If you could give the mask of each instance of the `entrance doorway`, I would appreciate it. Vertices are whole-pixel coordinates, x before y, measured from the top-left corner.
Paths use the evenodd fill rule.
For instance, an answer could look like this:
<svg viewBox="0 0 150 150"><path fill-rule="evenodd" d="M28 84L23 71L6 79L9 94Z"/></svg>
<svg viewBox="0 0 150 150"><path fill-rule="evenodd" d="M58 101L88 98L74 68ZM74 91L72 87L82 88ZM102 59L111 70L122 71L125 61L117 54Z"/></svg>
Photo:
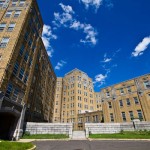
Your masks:
<svg viewBox="0 0 150 150"><path fill-rule="evenodd" d="M10 140L12 139L13 133L17 125L18 118L14 115L12 113L4 112L0 112L0 139L6 140Z"/></svg>

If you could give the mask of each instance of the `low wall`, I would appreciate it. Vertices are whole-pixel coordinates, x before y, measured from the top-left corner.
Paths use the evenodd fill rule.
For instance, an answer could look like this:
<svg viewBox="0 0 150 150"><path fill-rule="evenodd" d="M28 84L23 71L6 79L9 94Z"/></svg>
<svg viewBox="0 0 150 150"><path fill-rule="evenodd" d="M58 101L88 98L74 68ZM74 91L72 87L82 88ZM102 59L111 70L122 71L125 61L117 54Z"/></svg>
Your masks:
<svg viewBox="0 0 150 150"><path fill-rule="evenodd" d="M127 123L85 123L86 136L88 139L90 133L91 134L104 134L119 133L121 130L126 131L144 130L150 130L150 122L146 122L142 121L143 122L137 121L133 122Z"/></svg>
<svg viewBox="0 0 150 150"><path fill-rule="evenodd" d="M143 122L136 122L135 125L135 129L138 130L150 130L150 122L146 122L142 121Z"/></svg>
<svg viewBox="0 0 150 150"><path fill-rule="evenodd" d="M31 133L29 134L65 134L69 135L70 139L72 136L72 123L39 123L27 122L26 124L25 122L24 131L27 131Z"/></svg>

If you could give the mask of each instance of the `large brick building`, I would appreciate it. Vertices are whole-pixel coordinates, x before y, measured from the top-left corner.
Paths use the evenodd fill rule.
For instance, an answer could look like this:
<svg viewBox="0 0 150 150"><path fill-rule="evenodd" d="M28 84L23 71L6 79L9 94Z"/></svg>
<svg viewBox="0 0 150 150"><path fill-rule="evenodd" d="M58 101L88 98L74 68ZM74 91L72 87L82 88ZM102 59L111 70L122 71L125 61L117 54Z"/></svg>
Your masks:
<svg viewBox="0 0 150 150"><path fill-rule="evenodd" d="M20 131L24 119L26 120L24 121L52 122L53 114L55 86L56 81L56 77L44 46L41 38L42 34L43 27L43 23L38 6L36 0L1 0L0 3L0 92L0 121L0 130L0 138L7 138L18 137L21 130ZM25 118L23 117L25 114Z"/></svg>
<svg viewBox="0 0 150 150"><path fill-rule="evenodd" d="M74 127L74 129L77 129L78 125L78 114L85 113L83 112L90 111L88 112L94 111L96 106L94 102L94 92L92 79L88 77L88 75L82 71L77 69L75 69L64 75L66 76L62 77L64 78L58 78L57 83L56 94L55 99L55 103L54 118L55 122L69 122L73 123ZM58 119L58 116L60 116L60 119ZM58 104L59 106L60 109L58 109Z"/></svg>
<svg viewBox="0 0 150 150"><path fill-rule="evenodd" d="M57 87L55 101L55 105L54 118L55 122L72 122L74 125L74 129L84 129L83 124L90 118L88 122L95 122L94 119L90 119L94 117L101 118L96 120L98 122L104 122L108 123L113 122L130 122L134 119L138 119L146 121L150 121L150 74L145 75L126 81L101 89L100 92L94 92L92 79L85 73L75 68L74 70L66 74L64 78L58 78ZM58 117L56 117L59 116L59 120ZM61 83L60 80L61 79Z"/></svg>
<svg viewBox="0 0 150 150"><path fill-rule="evenodd" d="M104 118L104 122L130 122L134 119L138 119L146 121L150 121L150 74L147 74L127 81L116 84L112 86L107 87L103 89L101 89L101 92L102 106Z"/></svg>

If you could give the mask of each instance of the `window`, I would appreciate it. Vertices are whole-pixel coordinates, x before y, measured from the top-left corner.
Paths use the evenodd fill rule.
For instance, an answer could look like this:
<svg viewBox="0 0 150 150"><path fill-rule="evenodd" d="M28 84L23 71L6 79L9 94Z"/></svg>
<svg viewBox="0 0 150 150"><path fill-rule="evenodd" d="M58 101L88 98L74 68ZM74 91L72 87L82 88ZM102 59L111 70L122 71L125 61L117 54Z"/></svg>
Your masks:
<svg viewBox="0 0 150 150"><path fill-rule="evenodd" d="M128 98L126 99L127 105L128 106L130 106L131 102L130 104L130 99Z"/></svg>
<svg viewBox="0 0 150 150"><path fill-rule="evenodd" d="M26 41L27 39L28 41L28 36L29 36L28 32L26 32L24 37Z"/></svg>
<svg viewBox="0 0 150 150"><path fill-rule="evenodd" d="M31 48L32 43L32 39L30 39L28 43L28 44Z"/></svg>
<svg viewBox="0 0 150 150"><path fill-rule="evenodd" d="M20 9L19 11L18 9L16 12L15 10L14 18L20 17L19 16L21 13Z"/></svg>
<svg viewBox="0 0 150 150"><path fill-rule="evenodd" d="M123 121L126 121L126 117L125 112L122 112L122 117Z"/></svg>
<svg viewBox="0 0 150 150"><path fill-rule="evenodd" d="M134 97L134 100L135 104L139 104L139 101L137 97Z"/></svg>
<svg viewBox="0 0 150 150"><path fill-rule="evenodd" d="M19 6L22 7L24 6L25 2L25 0L20 0Z"/></svg>
<svg viewBox="0 0 150 150"><path fill-rule="evenodd" d="M4 37L1 42L0 44L0 48L5 48L7 45L9 41L9 38L8 37Z"/></svg>
<svg viewBox="0 0 150 150"><path fill-rule="evenodd" d="M130 94L131 90L131 87L129 86L128 85L127 90Z"/></svg>
<svg viewBox="0 0 150 150"><path fill-rule="evenodd" d="M28 52L26 52L24 58L24 59L27 63L29 55Z"/></svg>
<svg viewBox="0 0 150 150"><path fill-rule="evenodd" d="M111 122L115 122L114 121L113 113L110 113L110 118Z"/></svg>
<svg viewBox="0 0 150 150"><path fill-rule="evenodd" d="M16 75L18 71L19 66L18 62L16 62L14 68L13 73Z"/></svg>
<svg viewBox="0 0 150 150"><path fill-rule="evenodd" d="M12 11L10 10L8 10L5 15L5 18L9 18L12 14Z"/></svg>
<svg viewBox="0 0 150 150"><path fill-rule="evenodd" d="M109 97L110 97L110 93L108 92L106 92L106 96Z"/></svg>
<svg viewBox="0 0 150 150"><path fill-rule="evenodd" d="M111 102L108 102L109 109L110 108L112 108Z"/></svg>
<svg viewBox="0 0 150 150"><path fill-rule="evenodd" d="M88 105L84 105L84 108L87 109L88 109Z"/></svg>
<svg viewBox="0 0 150 150"><path fill-rule="evenodd" d="M144 120L143 119L142 111L141 110L137 110L138 116L140 120Z"/></svg>
<svg viewBox="0 0 150 150"><path fill-rule="evenodd" d="M12 3L12 5L10 6L15 7L18 1L19 0L13 0Z"/></svg>
<svg viewBox="0 0 150 150"><path fill-rule="evenodd" d="M14 89L13 95L12 98L13 101L17 101L19 93L19 90L18 89Z"/></svg>
<svg viewBox="0 0 150 150"><path fill-rule="evenodd" d="M98 115L94 115L96 116L93 116L93 122L99 123L97 122L99 122L98 117Z"/></svg>
<svg viewBox="0 0 150 150"><path fill-rule="evenodd" d="M123 102L124 101L120 100L119 99L120 107L123 107Z"/></svg>
<svg viewBox="0 0 150 150"><path fill-rule="evenodd" d="M90 122L90 117L88 116L86 116L86 123Z"/></svg>
<svg viewBox="0 0 150 150"><path fill-rule="evenodd" d="M24 79L24 80L25 85L28 80L28 74L26 72Z"/></svg>
<svg viewBox="0 0 150 150"><path fill-rule="evenodd" d="M10 23L8 27L7 31L13 31L14 28L16 24L14 23Z"/></svg>
<svg viewBox="0 0 150 150"><path fill-rule="evenodd" d="M130 119L133 120L134 118L133 111L129 111Z"/></svg>
<svg viewBox="0 0 150 150"><path fill-rule="evenodd" d="M124 94L124 91L122 87L120 90L121 95L122 94Z"/></svg>
<svg viewBox="0 0 150 150"><path fill-rule="evenodd" d="M5 96L9 98L11 94L13 88L12 84L8 84L8 85Z"/></svg>
<svg viewBox="0 0 150 150"><path fill-rule="evenodd" d="M144 87L147 89L150 88L150 81L145 81L144 83Z"/></svg>
<svg viewBox="0 0 150 150"><path fill-rule="evenodd" d="M90 106L90 110L93 110L93 106Z"/></svg>
<svg viewBox="0 0 150 150"><path fill-rule="evenodd" d="M81 108L82 108L82 104L78 103L78 107Z"/></svg>
<svg viewBox="0 0 150 150"><path fill-rule="evenodd" d="M20 49L20 55L23 55L24 49L24 45L22 45Z"/></svg>
<svg viewBox="0 0 150 150"><path fill-rule="evenodd" d="M4 5L5 1L5 0L1 1L0 2L0 7L2 7Z"/></svg>
<svg viewBox="0 0 150 150"><path fill-rule="evenodd" d="M0 26L0 32L2 32L6 26L6 23L1 23Z"/></svg>
<svg viewBox="0 0 150 150"><path fill-rule="evenodd" d="M21 81L24 75L24 69L22 67L20 70L19 77L21 79Z"/></svg>

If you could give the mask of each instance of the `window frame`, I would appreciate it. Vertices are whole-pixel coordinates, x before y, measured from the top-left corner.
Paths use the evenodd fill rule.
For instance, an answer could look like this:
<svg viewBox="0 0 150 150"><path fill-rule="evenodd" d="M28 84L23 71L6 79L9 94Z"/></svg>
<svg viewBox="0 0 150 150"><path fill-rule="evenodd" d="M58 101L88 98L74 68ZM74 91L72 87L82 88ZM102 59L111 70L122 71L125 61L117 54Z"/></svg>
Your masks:
<svg viewBox="0 0 150 150"><path fill-rule="evenodd" d="M9 42L10 38L8 37L3 37L0 43L0 48L6 48ZM6 40L8 42L3 42Z"/></svg>
<svg viewBox="0 0 150 150"><path fill-rule="evenodd" d="M123 107L123 100L119 100L119 106L122 107ZM122 105L121 106L121 104L122 104Z"/></svg>
<svg viewBox="0 0 150 150"><path fill-rule="evenodd" d="M12 32L14 29L16 25L16 23L12 22L11 21L8 27L7 26L7 31L10 32ZM12 26L13 25L15 26Z"/></svg>
<svg viewBox="0 0 150 150"><path fill-rule="evenodd" d="M3 23L0 23L0 32L3 32L5 29L7 24L5 22L1 22Z"/></svg>
<svg viewBox="0 0 150 150"><path fill-rule="evenodd" d="M12 10L8 10L5 14L5 18L10 18L13 12Z"/></svg>
<svg viewBox="0 0 150 150"><path fill-rule="evenodd" d="M127 121L125 112L121 112L122 116L123 123L124 122L126 122Z"/></svg>
<svg viewBox="0 0 150 150"><path fill-rule="evenodd" d="M14 14L13 18L18 18L21 14L22 11L20 10L16 10ZM18 12L19 12L19 13L18 14Z"/></svg>

